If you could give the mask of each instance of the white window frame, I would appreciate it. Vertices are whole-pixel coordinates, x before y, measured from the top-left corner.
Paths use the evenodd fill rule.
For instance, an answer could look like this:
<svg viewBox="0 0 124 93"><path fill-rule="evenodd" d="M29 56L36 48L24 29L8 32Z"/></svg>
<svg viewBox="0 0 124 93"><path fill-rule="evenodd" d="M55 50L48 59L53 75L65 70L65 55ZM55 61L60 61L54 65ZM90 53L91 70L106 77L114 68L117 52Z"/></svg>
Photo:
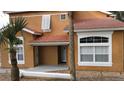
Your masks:
<svg viewBox="0 0 124 93"><path fill-rule="evenodd" d="M67 18L67 14L60 14L60 21L65 21ZM65 15L65 19L62 19L62 15Z"/></svg>
<svg viewBox="0 0 124 93"><path fill-rule="evenodd" d="M21 61L17 59L17 65L18 64L25 64L25 58L24 54L25 56L24 51L24 41L23 37L16 37L19 38L21 41L22 39L23 44L18 45L15 47L22 47L23 49L22 53L23 51L23 60ZM9 56L9 64L11 64L10 56L10 52L8 56ZM19 53L16 53L16 58L17 58L17 54Z"/></svg>
<svg viewBox="0 0 124 93"><path fill-rule="evenodd" d="M107 31L105 32L89 32L77 33L78 37L78 65L81 66L112 66L112 35L113 31ZM83 46L108 46L109 48L108 55L109 53L109 62L81 62L80 59L80 47ZM109 39L108 42L109 43L82 43L81 45L80 40L81 38L90 37L92 36L96 36L107 37Z"/></svg>
<svg viewBox="0 0 124 93"><path fill-rule="evenodd" d="M43 15L42 17L41 26L41 30L42 28L43 32L51 32L50 26L51 24L51 17L50 15ZM49 24L49 26L50 27L46 28L43 27L47 27L48 25L45 24L48 23L48 22L44 21L45 19L42 18L49 17L49 21L50 21Z"/></svg>

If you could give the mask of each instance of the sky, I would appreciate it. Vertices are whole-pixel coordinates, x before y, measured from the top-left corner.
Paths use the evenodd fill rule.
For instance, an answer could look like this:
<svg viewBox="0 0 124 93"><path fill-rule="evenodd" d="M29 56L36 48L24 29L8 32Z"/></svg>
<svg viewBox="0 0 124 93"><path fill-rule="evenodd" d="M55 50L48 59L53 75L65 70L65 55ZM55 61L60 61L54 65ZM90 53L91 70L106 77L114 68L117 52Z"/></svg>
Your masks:
<svg viewBox="0 0 124 93"><path fill-rule="evenodd" d="M7 24L8 22L9 24L9 17L6 13L5 15L1 10L0 12L0 28L1 28Z"/></svg>

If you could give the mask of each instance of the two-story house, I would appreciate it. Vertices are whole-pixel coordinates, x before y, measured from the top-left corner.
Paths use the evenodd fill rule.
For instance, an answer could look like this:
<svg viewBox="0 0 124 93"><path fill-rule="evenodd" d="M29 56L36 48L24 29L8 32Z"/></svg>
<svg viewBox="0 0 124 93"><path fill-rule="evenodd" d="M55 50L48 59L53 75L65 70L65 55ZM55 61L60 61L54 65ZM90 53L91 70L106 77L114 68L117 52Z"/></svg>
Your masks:
<svg viewBox="0 0 124 93"><path fill-rule="evenodd" d="M114 71L123 72L124 70L124 23L119 21L112 17L112 14L110 13L98 11L76 11L72 13L74 17L73 19L74 23L74 51L76 70L83 70L104 71ZM17 58L19 67L27 68L42 65L60 65L64 64L69 66L69 34L68 36L69 31L68 29L69 23L68 16L68 12L64 11L63 12L55 11L52 12L48 11L41 11L43 12L37 11L23 11L21 12L6 12L9 14L10 18L14 18L18 16L25 17L28 23L27 27L23 29L23 36L19 33L18 32L17 37L23 40L23 44L17 46L18 49L17 54ZM2 61L1 66L4 67L10 67L10 61L8 52L3 49L2 50Z"/></svg>

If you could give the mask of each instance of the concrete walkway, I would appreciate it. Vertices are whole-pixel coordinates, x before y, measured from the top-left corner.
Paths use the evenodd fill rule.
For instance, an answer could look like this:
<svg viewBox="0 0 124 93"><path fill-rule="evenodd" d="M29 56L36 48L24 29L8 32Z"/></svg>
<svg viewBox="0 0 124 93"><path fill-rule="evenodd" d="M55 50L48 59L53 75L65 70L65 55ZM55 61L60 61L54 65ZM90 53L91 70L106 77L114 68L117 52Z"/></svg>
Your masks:
<svg viewBox="0 0 124 93"><path fill-rule="evenodd" d="M24 69L22 70L27 71L40 72L44 72L53 71L64 70L68 70L69 68L69 67L64 65L52 66L47 66L43 65L45 66L39 66L32 68Z"/></svg>

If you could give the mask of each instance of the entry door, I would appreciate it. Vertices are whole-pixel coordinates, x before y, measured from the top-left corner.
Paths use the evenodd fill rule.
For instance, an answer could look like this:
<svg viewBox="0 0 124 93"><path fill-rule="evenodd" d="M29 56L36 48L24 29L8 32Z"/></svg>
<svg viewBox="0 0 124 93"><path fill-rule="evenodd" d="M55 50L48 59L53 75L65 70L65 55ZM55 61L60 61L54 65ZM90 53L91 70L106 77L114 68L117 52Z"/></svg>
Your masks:
<svg viewBox="0 0 124 93"><path fill-rule="evenodd" d="M65 46L61 46L61 63L66 63L66 47Z"/></svg>

